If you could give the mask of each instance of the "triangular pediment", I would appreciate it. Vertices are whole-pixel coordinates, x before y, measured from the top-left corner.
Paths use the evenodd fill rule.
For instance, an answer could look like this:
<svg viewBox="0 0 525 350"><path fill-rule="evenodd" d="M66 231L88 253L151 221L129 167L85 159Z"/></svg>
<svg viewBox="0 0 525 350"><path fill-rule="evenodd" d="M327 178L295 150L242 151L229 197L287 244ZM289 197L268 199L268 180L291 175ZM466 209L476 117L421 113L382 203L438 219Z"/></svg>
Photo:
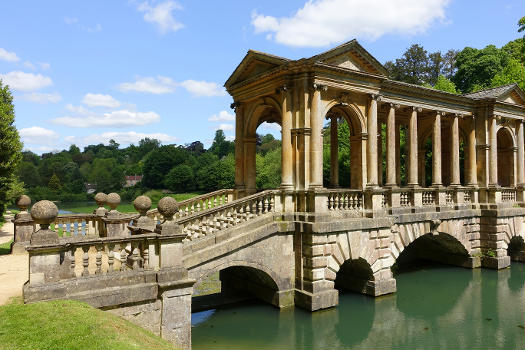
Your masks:
<svg viewBox="0 0 525 350"><path fill-rule="evenodd" d="M250 78L271 70L281 65L288 63L290 60L280 57L256 51L250 50L226 82L224 87L228 88L234 84L244 81Z"/></svg>
<svg viewBox="0 0 525 350"><path fill-rule="evenodd" d="M352 40L335 48L310 58L312 60L326 64L339 67L373 74L383 75L387 75L385 68L371 55L355 40Z"/></svg>
<svg viewBox="0 0 525 350"><path fill-rule="evenodd" d="M525 96L524 96L522 91L518 88L509 91L505 94L504 94L497 99L498 101L519 105L525 105Z"/></svg>
<svg viewBox="0 0 525 350"><path fill-rule="evenodd" d="M488 89L466 94L464 96L477 99L493 99L499 102L503 102L508 103L519 105L525 105L525 95L521 89L519 88L517 84L513 83L507 85L499 86L494 88Z"/></svg>

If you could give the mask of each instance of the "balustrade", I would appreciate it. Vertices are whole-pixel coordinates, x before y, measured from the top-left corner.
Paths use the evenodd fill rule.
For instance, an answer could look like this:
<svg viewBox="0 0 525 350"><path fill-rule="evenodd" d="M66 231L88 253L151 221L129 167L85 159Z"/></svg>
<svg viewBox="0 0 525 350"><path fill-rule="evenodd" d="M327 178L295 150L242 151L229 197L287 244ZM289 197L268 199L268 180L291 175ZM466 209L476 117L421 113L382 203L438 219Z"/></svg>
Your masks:
<svg viewBox="0 0 525 350"><path fill-rule="evenodd" d="M501 198L502 202L515 202L516 200L516 189L512 188L503 188L501 191Z"/></svg>
<svg viewBox="0 0 525 350"><path fill-rule="evenodd" d="M342 211L347 210L354 211L358 211L363 209L363 192L356 190L350 190L340 189L338 190L329 190L328 193L327 206L329 211Z"/></svg>

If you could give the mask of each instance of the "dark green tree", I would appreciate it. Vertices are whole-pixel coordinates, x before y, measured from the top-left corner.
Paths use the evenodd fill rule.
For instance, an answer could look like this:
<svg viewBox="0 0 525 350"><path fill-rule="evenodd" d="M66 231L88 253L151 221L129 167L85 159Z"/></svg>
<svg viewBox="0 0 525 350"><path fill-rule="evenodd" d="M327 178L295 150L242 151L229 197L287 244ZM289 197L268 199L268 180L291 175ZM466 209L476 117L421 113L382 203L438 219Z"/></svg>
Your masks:
<svg viewBox="0 0 525 350"><path fill-rule="evenodd" d="M167 175L164 181L166 187L171 190L177 192L188 192L194 190L195 187L193 170L190 166L183 164L171 169Z"/></svg>
<svg viewBox="0 0 525 350"><path fill-rule="evenodd" d="M0 217L4 212L6 204L12 199L7 197L15 182L15 175L18 165L22 158L21 152L22 148L18 132L14 124L15 115L14 112L13 98L8 86L4 86L0 79Z"/></svg>
<svg viewBox="0 0 525 350"><path fill-rule="evenodd" d="M230 153L234 153L234 143L226 140L226 137L223 130L220 129L216 131L213 143L209 150L213 153L219 157L219 159L225 156Z"/></svg>
<svg viewBox="0 0 525 350"><path fill-rule="evenodd" d="M185 162L191 156L185 148L172 146L171 144L166 146L162 146L150 152L144 163L143 170L143 177L142 181L143 185L149 188L161 188L164 184L164 178L172 168Z"/></svg>
<svg viewBox="0 0 525 350"><path fill-rule="evenodd" d="M61 189L62 188L61 183L59 177L55 174L53 174L50 179L47 187L53 191L58 193Z"/></svg>
<svg viewBox="0 0 525 350"><path fill-rule="evenodd" d="M89 182L94 183L96 186L97 191L108 193L120 190L125 182L125 179L123 167L119 165L116 159L110 158L105 159L94 159L91 170L88 178Z"/></svg>

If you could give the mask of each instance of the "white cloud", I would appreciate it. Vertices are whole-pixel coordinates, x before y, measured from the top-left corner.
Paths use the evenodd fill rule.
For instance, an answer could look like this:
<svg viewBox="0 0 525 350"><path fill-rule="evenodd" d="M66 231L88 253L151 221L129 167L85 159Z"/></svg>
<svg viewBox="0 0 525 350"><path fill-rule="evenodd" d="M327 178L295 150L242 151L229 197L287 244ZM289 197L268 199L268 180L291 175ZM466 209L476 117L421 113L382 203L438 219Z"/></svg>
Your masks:
<svg viewBox="0 0 525 350"><path fill-rule="evenodd" d="M263 130L277 131L281 131L281 127L279 124L275 123L272 123L264 122L258 127L261 128Z"/></svg>
<svg viewBox="0 0 525 350"><path fill-rule="evenodd" d="M224 111L221 111L217 114L211 116L208 120L211 121L215 122L220 121L231 121L235 120L235 115L223 110Z"/></svg>
<svg viewBox="0 0 525 350"><path fill-rule="evenodd" d="M38 62L38 64L42 70L48 70L50 68L50 64L46 62Z"/></svg>
<svg viewBox="0 0 525 350"><path fill-rule="evenodd" d="M80 106L78 107L69 105L65 107L77 115L71 116L65 116L52 119L53 123L70 127L84 128L89 127L115 127L122 128L132 126L140 126L160 121L160 116L156 113L152 111L146 112L140 112L123 109L100 114L88 110Z"/></svg>
<svg viewBox="0 0 525 350"><path fill-rule="evenodd" d="M138 143L141 139L148 138L153 138L158 140L164 143L174 143L177 139L176 137L163 133L143 133L132 131L128 132L106 132L101 134L91 135L86 137L79 140L81 144L90 144L103 143L108 144L110 139L114 139L117 143L122 144Z"/></svg>
<svg viewBox="0 0 525 350"><path fill-rule="evenodd" d="M293 16L277 18L272 16L266 16L253 11L252 16L252 23L256 33L268 33L267 38L281 44L296 47L321 47L345 41L355 37L375 40L383 35L392 33L407 34L416 34L425 32L437 20L445 20L445 9L450 0L309 0Z"/></svg>
<svg viewBox="0 0 525 350"><path fill-rule="evenodd" d="M27 73L20 71L13 71L6 74L0 74L0 79L2 79L5 84L9 85L11 89L22 91L30 91L37 90L49 86L53 84L51 78L44 76L40 74Z"/></svg>
<svg viewBox="0 0 525 350"><path fill-rule="evenodd" d="M44 93L32 92L34 93L29 93L21 95L20 98L27 101L38 103L57 103L62 100L62 98L60 94L56 92L54 93Z"/></svg>
<svg viewBox="0 0 525 350"><path fill-rule="evenodd" d="M234 130L234 126L235 125L226 123L222 123L217 126L216 126L215 130L219 130L220 129L224 131L230 131Z"/></svg>
<svg viewBox="0 0 525 350"><path fill-rule="evenodd" d="M14 52L10 52L2 48L0 48L0 60L3 60L9 62L16 62L20 60L20 58Z"/></svg>
<svg viewBox="0 0 525 350"><path fill-rule="evenodd" d="M118 87L119 90L123 92L135 91L156 94L162 94L173 93L178 86L182 87L193 95L199 97L203 96L207 97L220 96L224 96L226 93L225 89L213 82L191 80L187 80L180 82L176 82L171 78L163 76L158 76L156 77L139 77L133 82L129 82L121 83Z"/></svg>
<svg viewBox="0 0 525 350"><path fill-rule="evenodd" d="M24 67L25 67L29 69L35 70L36 68L34 64L33 65L30 61L26 61L23 63Z"/></svg>
<svg viewBox="0 0 525 350"><path fill-rule="evenodd" d="M24 128L19 130L20 137L21 137L24 143L36 144L43 145L41 144L47 145L52 144L59 136L55 131L36 126L32 126L34 127Z"/></svg>
<svg viewBox="0 0 525 350"><path fill-rule="evenodd" d="M150 93L155 94L162 94L171 93L175 91L176 84L171 78L160 76L156 77L158 78L150 77L137 78L135 82L129 82L120 84L118 87L119 90L125 92L133 91Z"/></svg>
<svg viewBox="0 0 525 350"><path fill-rule="evenodd" d="M182 10L182 7L177 3L173 1L164 1L153 7L149 2L144 2L138 5L138 11L144 12L144 21L155 24L160 32L160 33L164 34L170 32L175 32L184 27L184 25L173 18L172 12L175 10Z"/></svg>
<svg viewBox="0 0 525 350"><path fill-rule="evenodd" d="M217 84L212 82L201 81L189 80L184 81L179 84L192 94L196 96L204 96L208 97L215 96L224 96L226 93L225 89L221 87Z"/></svg>
<svg viewBox="0 0 525 350"><path fill-rule="evenodd" d="M102 107L115 108L120 106L121 104L120 102L109 95L88 93L84 97L82 101L82 103L88 106L93 107Z"/></svg>

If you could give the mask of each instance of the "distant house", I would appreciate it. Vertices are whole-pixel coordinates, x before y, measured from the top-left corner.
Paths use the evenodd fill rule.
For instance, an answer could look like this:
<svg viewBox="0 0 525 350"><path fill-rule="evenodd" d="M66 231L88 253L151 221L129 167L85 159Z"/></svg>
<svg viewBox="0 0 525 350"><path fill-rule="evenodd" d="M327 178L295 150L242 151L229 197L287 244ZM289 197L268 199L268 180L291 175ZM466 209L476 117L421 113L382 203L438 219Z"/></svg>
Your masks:
<svg viewBox="0 0 525 350"><path fill-rule="evenodd" d="M132 175L130 176L126 176L125 178L126 182L124 186L125 187L131 187L135 185L141 181L143 176L141 175Z"/></svg>

